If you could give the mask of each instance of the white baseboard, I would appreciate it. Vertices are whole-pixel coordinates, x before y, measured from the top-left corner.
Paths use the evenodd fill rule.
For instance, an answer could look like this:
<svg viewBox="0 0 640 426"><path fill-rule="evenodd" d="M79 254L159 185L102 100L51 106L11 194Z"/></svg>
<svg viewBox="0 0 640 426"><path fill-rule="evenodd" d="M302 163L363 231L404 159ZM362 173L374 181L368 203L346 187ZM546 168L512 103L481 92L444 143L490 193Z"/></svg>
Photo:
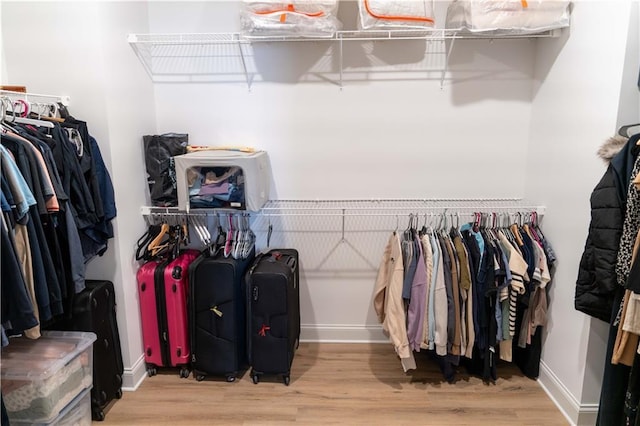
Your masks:
<svg viewBox="0 0 640 426"><path fill-rule="evenodd" d="M571 424L575 426L581 426L594 425L595 423L598 411L598 404L580 404L575 397L566 387L549 367L542 360L540 363L540 372L538 382L543 389L549 396L556 405Z"/></svg>
<svg viewBox="0 0 640 426"><path fill-rule="evenodd" d="M144 360L144 354L141 354L134 364L131 368L125 368L123 375L123 385L122 387L123 391L135 391L140 385L147 376L146 368L146 364Z"/></svg>
<svg viewBox="0 0 640 426"><path fill-rule="evenodd" d="M582 425L586 426L590 426L596 424L599 406L598 404L581 404L580 412L578 416L578 420L577 425L582 426Z"/></svg>
<svg viewBox="0 0 640 426"><path fill-rule="evenodd" d="M301 335L300 340L304 342L325 342L362 343L388 343L389 339L384 334L380 325L326 324L301 324Z"/></svg>

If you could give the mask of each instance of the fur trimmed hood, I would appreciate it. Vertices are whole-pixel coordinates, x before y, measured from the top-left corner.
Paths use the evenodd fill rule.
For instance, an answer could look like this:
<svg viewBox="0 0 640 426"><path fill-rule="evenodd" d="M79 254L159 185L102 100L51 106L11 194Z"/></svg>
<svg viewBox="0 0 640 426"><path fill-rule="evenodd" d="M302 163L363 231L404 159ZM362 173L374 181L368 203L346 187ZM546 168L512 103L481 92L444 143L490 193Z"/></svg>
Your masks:
<svg viewBox="0 0 640 426"><path fill-rule="evenodd" d="M608 164L616 154L620 152L628 140L628 138L619 135L615 135L604 142L602 146L598 149L597 154L604 162Z"/></svg>

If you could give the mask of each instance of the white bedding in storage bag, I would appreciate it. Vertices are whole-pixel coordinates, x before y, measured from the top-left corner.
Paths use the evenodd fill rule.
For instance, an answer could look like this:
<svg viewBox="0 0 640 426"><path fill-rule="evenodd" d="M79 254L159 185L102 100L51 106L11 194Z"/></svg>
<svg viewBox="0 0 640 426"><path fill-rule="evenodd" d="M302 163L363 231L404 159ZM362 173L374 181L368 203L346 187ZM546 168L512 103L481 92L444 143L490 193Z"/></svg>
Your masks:
<svg viewBox="0 0 640 426"><path fill-rule="evenodd" d="M494 31L503 34L525 34L545 31L570 26L570 1L546 0L453 0L448 9L446 27L452 29L466 29L472 32Z"/></svg>
<svg viewBox="0 0 640 426"><path fill-rule="evenodd" d="M432 0L358 0L359 16L358 24L360 29L419 29L427 27L433 27L434 23L434 9Z"/></svg>
<svg viewBox="0 0 640 426"><path fill-rule="evenodd" d="M200 151L174 157L177 180L178 204L181 210L187 211L191 210L187 175L188 169L204 167L240 167L244 179L244 202L246 210L257 211L261 209L268 199L270 190L271 174L270 162L266 151L259 151L251 153L245 153L236 151L213 150L209 151Z"/></svg>
<svg viewBox="0 0 640 426"><path fill-rule="evenodd" d="M281 36L306 37L332 37L336 31L341 28L341 23L337 18L338 0L296 0L288 1L266 0L261 1L249 0L244 0L241 15L241 26L244 36L258 38L262 37Z"/></svg>

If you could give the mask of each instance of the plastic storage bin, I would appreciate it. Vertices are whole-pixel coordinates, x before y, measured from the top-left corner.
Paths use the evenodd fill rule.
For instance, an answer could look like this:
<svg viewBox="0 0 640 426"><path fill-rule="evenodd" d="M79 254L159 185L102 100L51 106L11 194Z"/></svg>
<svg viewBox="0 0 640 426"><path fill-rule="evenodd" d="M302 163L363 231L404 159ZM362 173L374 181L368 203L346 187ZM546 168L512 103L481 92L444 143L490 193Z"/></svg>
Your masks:
<svg viewBox="0 0 640 426"><path fill-rule="evenodd" d="M33 423L29 421L15 420L11 421L12 425L50 426L90 426L92 421L91 404L91 388L85 390L63 409L55 419L48 423Z"/></svg>
<svg viewBox="0 0 640 426"><path fill-rule="evenodd" d="M258 211L263 207L269 196L271 172L268 156L265 151L258 151L249 153L229 150L204 150L174 157L176 169L179 208L187 212L193 209L226 209Z"/></svg>
<svg viewBox="0 0 640 426"><path fill-rule="evenodd" d="M93 379L93 343L96 339L96 334L88 332L75 332L43 331L41 338L33 340L22 337L10 339L9 345L2 349L2 356L0 366L0 375L4 400L10 422L20 422L32 424L48 424L54 421L67 406L84 391L91 388Z"/></svg>

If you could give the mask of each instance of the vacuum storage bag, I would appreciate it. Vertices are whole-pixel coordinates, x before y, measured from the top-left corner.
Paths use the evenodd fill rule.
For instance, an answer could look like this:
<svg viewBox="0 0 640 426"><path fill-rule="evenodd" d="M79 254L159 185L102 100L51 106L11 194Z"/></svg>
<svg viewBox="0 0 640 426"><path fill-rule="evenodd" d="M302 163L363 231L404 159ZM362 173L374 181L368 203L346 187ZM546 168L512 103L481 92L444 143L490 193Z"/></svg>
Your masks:
<svg viewBox="0 0 640 426"><path fill-rule="evenodd" d="M506 35L511 34L531 34L570 26L570 1L546 0L453 0L448 9L446 27L450 29L459 29L474 32L487 32Z"/></svg>
<svg viewBox="0 0 640 426"><path fill-rule="evenodd" d="M359 16L358 26L361 30L384 29L384 30L399 29L420 29L433 27L435 22L433 1L429 0L358 0Z"/></svg>
<svg viewBox="0 0 640 426"><path fill-rule="evenodd" d="M341 28L341 23L337 18L338 0L319 0L315 1L307 0L284 1L266 0L260 1L244 0L241 15L241 25L243 34L250 38L263 38L283 36L315 38L330 38L334 36L335 32Z"/></svg>

